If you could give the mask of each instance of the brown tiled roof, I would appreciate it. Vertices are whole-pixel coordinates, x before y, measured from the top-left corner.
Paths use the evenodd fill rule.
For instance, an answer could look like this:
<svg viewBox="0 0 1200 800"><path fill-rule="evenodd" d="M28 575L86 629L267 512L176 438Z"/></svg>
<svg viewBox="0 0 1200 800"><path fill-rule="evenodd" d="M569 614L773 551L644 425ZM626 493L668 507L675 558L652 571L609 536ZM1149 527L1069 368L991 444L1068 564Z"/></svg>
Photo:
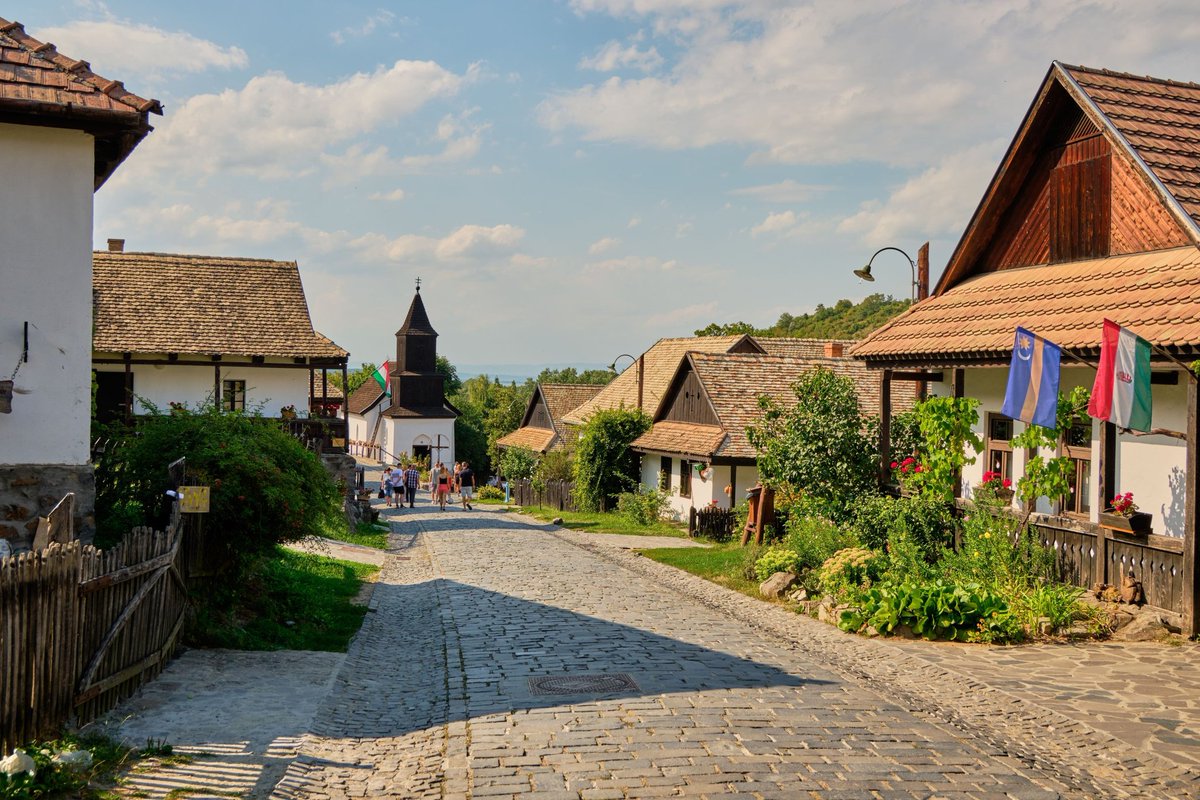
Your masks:
<svg viewBox="0 0 1200 800"><path fill-rule="evenodd" d="M851 351L854 357L874 362L893 362L952 366L968 360L1006 364L1010 359L1015 327L1019 325L1081 355L1097 354L1103 321L1107 318L1131 328L1154 345L1200 352L1200 249L1190 246L1155 252L1005 270L978 275L916 305L876 331Z"/></svg>
<svg viewBox="0 0 1200 800"><path fill-rule="evenodd" d="M93 348L100 351L291 357L343 358L347 352L313 329L296 262L186 255L105 251L93 253L93 282L95 301Z"/></svg>
<svg viewBox="0 0 1200 800"><path fill-rule="evenodd" d="M522 427L496 440L496 444L501 447L516 447L525 448L539 453L544 452L549 448L556 437L555 432L546 428Z"/></svg>
<svg viewBox="0 0 1200 800"><path fill-rule="evenodd" d="M706 352L727 352L747 336L722 336L718 337L692 337L659 339L644 355L643 409L648 413L653 414L659 403L684 355L689 351ZM597 410L617 408L623 406L628 409L637 408L638 382L638 366L636 362L626 369L592 398L564 416L563 420L569 424L581 425Z"/></svg>
<svg viewBox="0 0 1200 800"><path fill-rule="evenodd" d="M726 439L724 427L671 421L656 422L652 429L635 440L631 446L636 450L699 456L706 459L711 458Z"/></svg>
<svg viewBox="0 0 1200 800"><path fill-rule="evenodd" d="M557 425L564 416L597 395L605 387L601 385L577 384L539 384L552 423Z"/></svg>
<svg viewBox="0 0 1200 800"><path fill-rule="evenodd" d="M383 416L390 418L454 418L458 415L447 406L433 407L416 407L390 406L383 411Z"/></svg>
<svg viewBox="0 0 1200 800"><path fill-rule="evenodd" d="M777 350L820 353L804 357L750 354L689 353L687 358L698 377L719 419L723 437L713 445L713 426L658 420L651 431L634 442L635 448L665 451L662 446L669 436L676 440L685 435L694 436L685 447L671 452L753 459L755 453L746 436L745 429L763 417L757 399L764 395L782 404L795 405L796 399L792 386L807 372L821 366L854 381L861 411L869 416L879 416L879 375L868 370L865 365L848 356L828 357L824 355L825 340L776 339ZM915 401L915 384L896 382L893 386L892 405L893 413L909 409ZM663 434L654 433L663 425L669 426Z"/></svg>
<svg viewBox="0 0 1200 800"><path fill-rule="evenodd" d="M312 397L318 400L324 396L330 400L341 399L343 395L342 389L331 380L328 382L328 386L323 388L324 380L322 370L315 370L314 375ZM329 377L333 378L334 374L340 375L340 368L333 370L329 370ZM324 388L325 394L322 394Z"/></svg>
<svg viewBox="0 0 1200 800"><path fill-rule="evenodd" d="M52 44L42 42L28 35L21 24L0 18L0 108L21 118L26 124L58 124L58 120L71 120L72 126L93 132L97 137L96 187L101 184L150 129L147 123L147 113L163 114L160 101L143 98L128 91L120 81L110 80L92 72L88 63L58 53Z"/></svg>
<svg viewBox="0 0 1200 800"><path fill-rule="evenodd" d="M347 403L349 413L361 415L374 406L384 395L384 390L373 378L369 378L352 393Z"/></svg>
<svg viewBox="0 0 1200 800"><path fill-rule="evenodd" d="M1200 85L1063 64L1063 68L1152 172L1195 224L1200 224Z"/></svg>
<svg viewBox="0 0 1200 800"><path fill-rule="evenodd" d="M818 339L779 337L768 337L756 336L755 340L768 354L798 358L824 358L827 344L841 344L846 351L859 340L852 339Z"/></svg>

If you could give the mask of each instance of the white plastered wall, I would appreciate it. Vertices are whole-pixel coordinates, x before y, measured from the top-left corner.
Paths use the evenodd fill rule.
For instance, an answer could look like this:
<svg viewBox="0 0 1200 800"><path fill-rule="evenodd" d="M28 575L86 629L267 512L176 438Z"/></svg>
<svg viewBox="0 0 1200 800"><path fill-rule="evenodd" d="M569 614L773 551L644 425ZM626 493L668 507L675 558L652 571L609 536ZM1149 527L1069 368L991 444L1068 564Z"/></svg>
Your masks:
<svg viewBox="0 0 1200 800"><path fill-rule="evenodd" d="M442 450L431 450L431 461L435 462L439 460L451 466L455 461L454 438L454 419L444 419L401 418L395 419L385 418L380 426L381 430L381 446L392 455L385 453L381 459L386 463L397 463L397 459L413 453L413 444L421 437L427 437L429 442L434 445L441 444Z"/></svg>
<svg viewBox="0 0 1200 800"><path fill-rule="evenodd" d="M49 464L82 465L88 463L91 401L90 380L92 309L91 251L94 180L94 140L90 135L71 130L0 124L0 170L7 188L0 192L0 379L8 379L22 357L25 321L29 323L29 352L16 377L12 413L0 415L0 464Z"/></svg>
<svg viewBox="0 0 1200 800"><path fill-rule="evenodd" d="M166 414L171 402L184 403L193 408L213 400L215 372L213 367L170 364L164 361L161 365L136 364L132 366L135 415L149 413L152 407ZM273 368L221 365L221 380L244 380L246 384L246 411L260 410L264 416L277 417L284 406L291 405L303 416L308 412L309 374L308 369ZM97 365L97 371L124 372L123 365Z"/></svg>
<svg viewBox="0 0 1200 800"><path fill-rule="evenodd" d="M721 479L719 468L711 468L707 479L702 479L693 466L699 459L691 458L689 468L691 472L691 497L680 497L680 472L684 456L657 452L641 453L641 466L640 475L641 485L647 489L659 489L659 473L662 457L671 458L671 477L668 491L670 512L679 519L687 521L691 507L700 508L710 505L712 499L718 499L718 505L724 505L725 496L723 490L728 481L728 472ZM739 468L738 484L742 486L743 480L741 474L744 468Z"/></svg>
<svg viewBox="0 0 1200 800"><path fill-rule="evenodd" d="M1115 493L1132 492L1140 509L1154 515L1153 531L1157 534L1179 537L1184 535L1185 474L1186 442L1163 435L1143 436L1119 434L1117 448ZM965 396L980 399L980 421L975 430L982 439L986 439L984 427L987 412L999 412L1003 402L1007 379L1007 368L971 368L965 371ZM1186 428L1187 377L1183 375L1178 385L1152 385L1154 427L1183 432ZM1093 420L1092 431L1091 486L1091 522L1097 522L1099 513L1111 498L1099 498L1099 422ZM1095 370L1081 366L1063 366L1059 389L1066 394L1076 385L1091 388L1095 375ZM981 481L985 466L983 457L978 457L976 463L963 469L963 497L969 497L973 487ZM1024 472L1025 456L1023 450L1015 449L1013 453L1014 480ZM950 396L952 392L948 381L930 384L930 396ZM1049 513L1052 506L1043 498L1038 505L1038 512ZM1016 421L1013 433L1019 433L1025 425ZM1043 453L1050 458L1055 453Z"/></svg>

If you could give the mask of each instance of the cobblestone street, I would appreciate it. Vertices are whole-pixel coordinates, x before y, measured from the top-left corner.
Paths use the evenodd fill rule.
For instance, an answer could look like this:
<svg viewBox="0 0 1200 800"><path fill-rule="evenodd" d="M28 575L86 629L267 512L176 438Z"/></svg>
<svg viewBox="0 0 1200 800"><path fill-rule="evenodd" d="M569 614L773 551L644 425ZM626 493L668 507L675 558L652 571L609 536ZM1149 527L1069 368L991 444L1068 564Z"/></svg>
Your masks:
<svg viewBox="0 0 1200 800"><path fill-rule="evenodd" d="M775 606L760 603L614 547L601 536L563 531L514 514L419 507L390 515L396 535L368 616L304 744L274 795L281 798L424 797L616 798L735 795L766 798L943 797L947 798L1188 797L1196 785L1185 761L1164 761L1143 750L1113 751L1114 740L1050 708L1021 704L1014 695L959 676L960 664L941 664L906 647L854 638Z"/></svg>

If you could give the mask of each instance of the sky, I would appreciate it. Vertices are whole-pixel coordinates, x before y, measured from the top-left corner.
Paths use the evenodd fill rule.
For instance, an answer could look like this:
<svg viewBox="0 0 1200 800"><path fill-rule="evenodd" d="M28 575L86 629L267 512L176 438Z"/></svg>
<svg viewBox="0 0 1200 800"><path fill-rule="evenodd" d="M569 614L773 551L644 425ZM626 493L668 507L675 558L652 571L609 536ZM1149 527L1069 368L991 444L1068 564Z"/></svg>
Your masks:
<svg viewBox="0 0 1200 800"><path fill-rule="evenodd" d="M351 364L387 358L418 278L443 353L455 364L606 365L621 353L640 353L660 337L688 335L712 321L761 325L874 292L908 297L911 274L902 254L886 251L875 261L873 285L851 275L878 247L897 246L912 256L928 240L935 282L1053 61L1200 82L1200 19L1193 0L856 0L560 0L381 2L90 0L9 0L0 14L166 109L153 130L96 196L94 243L124 237L126 249L297 260L315 326L351 352Z"/></svg>

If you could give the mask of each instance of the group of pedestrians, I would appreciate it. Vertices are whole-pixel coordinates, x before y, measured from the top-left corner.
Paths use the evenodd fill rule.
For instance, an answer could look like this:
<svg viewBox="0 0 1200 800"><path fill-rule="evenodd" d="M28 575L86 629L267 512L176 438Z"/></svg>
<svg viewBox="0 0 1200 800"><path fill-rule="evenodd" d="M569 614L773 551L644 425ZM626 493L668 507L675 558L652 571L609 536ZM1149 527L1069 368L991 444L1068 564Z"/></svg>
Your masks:
<svg viewBox="0 0 1200 800"><path fill-rule="evenodd" d="M401 508L406 501L410 509L414 507L416 493L420 482L420 471L416 464L410 463L397 468L386 467L382 476L380 490L382 495L386 500L387 507Z"/></svg>
<svg viewBox="0 0 1200 800"><path fill-rule="evenodd" d="M433 503L438 505L441 510L445 510L451 492L458 492L464 510L472 510L471 502L475 485L474 473L466 461L454 463L452 472L443 462L438 462L430 469L430 489ZM410 463L400 467L386 467L381 479L380 496L386 499L386 506L390 508L401 508L406 500L409 508L413 508L417 489L420 483L420 471L417 465Z"/></svg>

